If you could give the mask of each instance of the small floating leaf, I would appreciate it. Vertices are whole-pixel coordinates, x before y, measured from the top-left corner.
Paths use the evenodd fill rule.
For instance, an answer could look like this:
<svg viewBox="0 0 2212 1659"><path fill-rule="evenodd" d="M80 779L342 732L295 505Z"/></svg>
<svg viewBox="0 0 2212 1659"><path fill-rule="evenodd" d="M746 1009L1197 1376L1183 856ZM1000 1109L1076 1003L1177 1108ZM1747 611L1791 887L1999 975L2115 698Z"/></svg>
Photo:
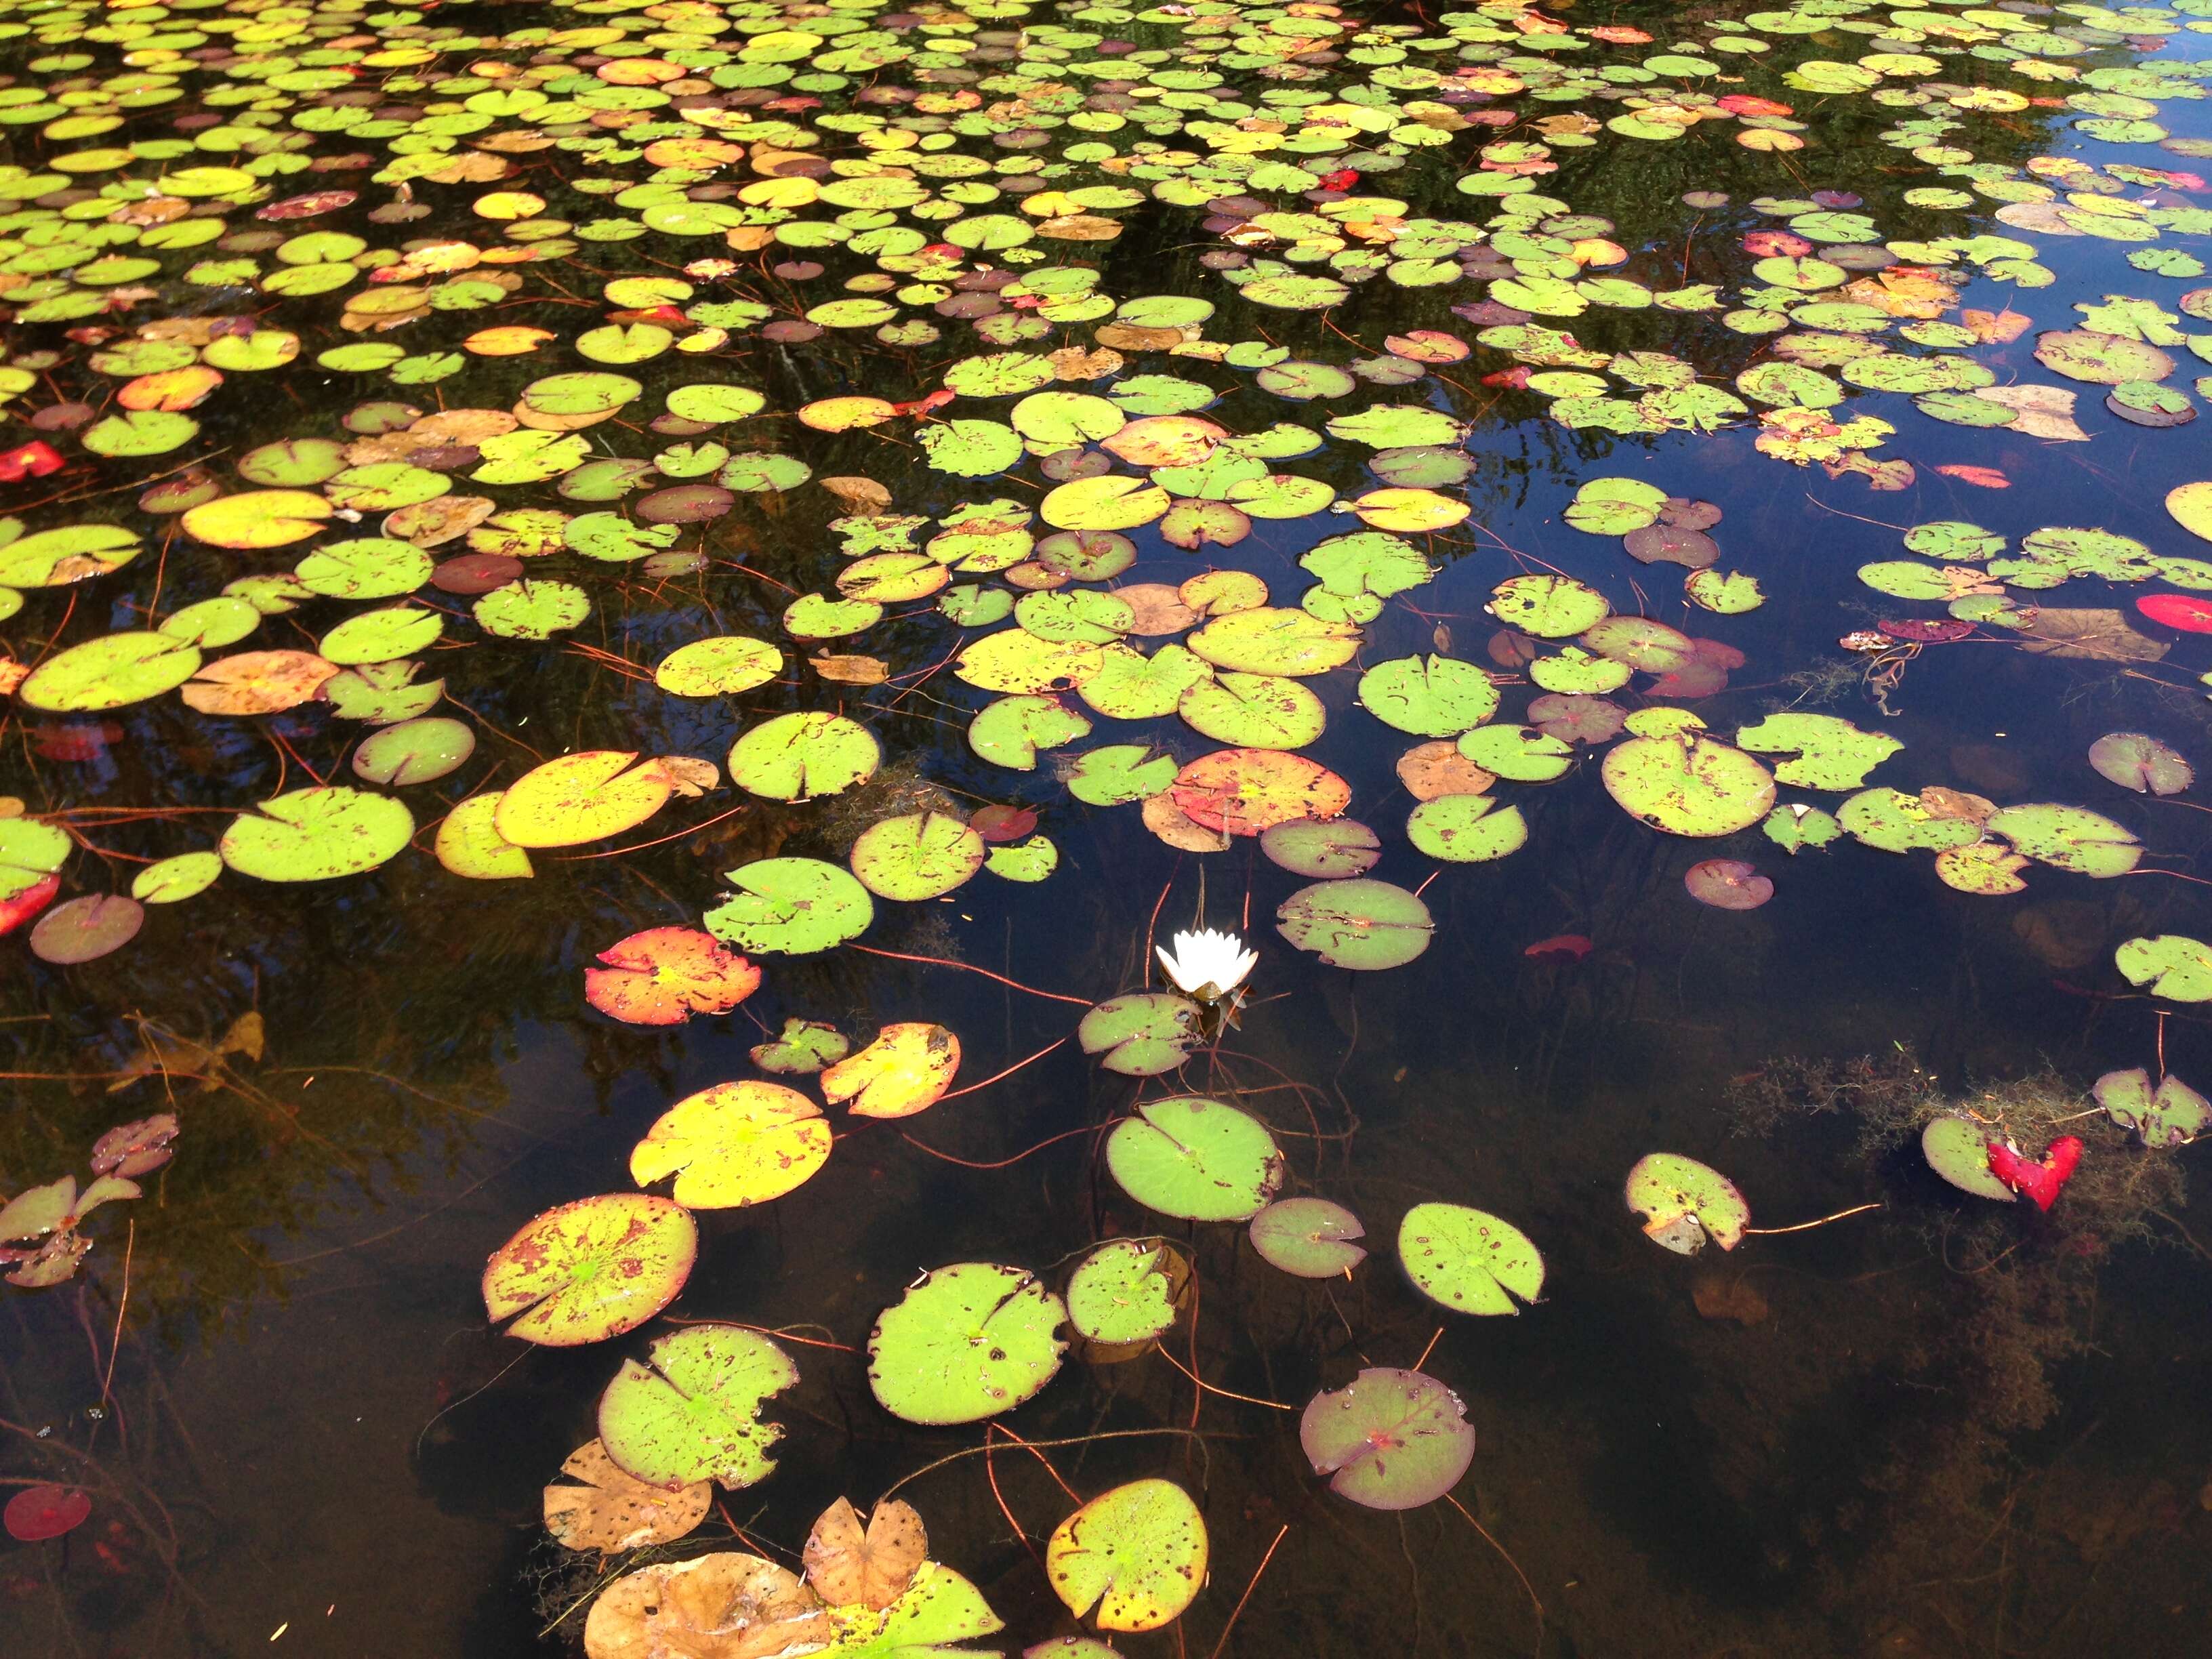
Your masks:
<svg viewBox="0 0 2212 1659"><path fill-rule="evenodd" d="M1206 1525L1194 1503L1182 1487L1169 1480L1148 1478L1118 1486L1082 1506L1057 1526L1046 1546L1045 1571L1056 1595L1079 1619L1094 1611L1100 1629L1127 1632L1152 1631L1171 1623L1190 1605L1206 1582L1209 1546Z"/></svg>
<svg viewBox="0 0 2212 1659"><path fill-rule="evenodd" d="M1439 1381L1414 1370L1364 1369L1345 1389L1317 1395L1308 1405L1300 1420L1300 1443L1316 1474L1329 1476L1331 1489L1348 1500L1376 1510L1398 1510L1417 1508L1448 1493L1467 1471L1475 1449L1475 1434L1459 1397Z"/></svg>
<svg viewBox="0 0 2212 1659"><path fill-rule="evenodd" d="M673 1201L642 1194L615 1194L580 1200L544 1212L526 1224L489 1260L481 1284L488 1315L495 1322L518 1314L507 1334L547 1346L575 1346L621 1334L653 1317L681 1289L696 1259L696 1230L690 1212Z"/></svg>
<svg viewBox="0 0 2212 1659"><path fill-rule="evenodd" d="M649 1366L628 1359L601 1396L598 1410L599 1436L613 1463L638 1480L667 1486L712 1479L727 1490L755 1485L775 1468L768 1452L781 1437L781 1428L760 1419L763 1401L799 1381L799 1371L784 1351L767 1337L734 1325L708 1322L690 1325L657 1339L647 1347Z"/></svg>
<svg viewBox="0 0 2212 1659"><path fill-rule="evenodd" d="M1726 1251L1740 1243L1749 1220L1749 1208L1733 1183L1709 1166L1677 1154L1654 1153L1639 1159L1628 1176L1624 1192L1628 1207L1645 1217L1644 1231L1664 1249L1685 1255L1697 1253L1709 1239Z"/></svg>

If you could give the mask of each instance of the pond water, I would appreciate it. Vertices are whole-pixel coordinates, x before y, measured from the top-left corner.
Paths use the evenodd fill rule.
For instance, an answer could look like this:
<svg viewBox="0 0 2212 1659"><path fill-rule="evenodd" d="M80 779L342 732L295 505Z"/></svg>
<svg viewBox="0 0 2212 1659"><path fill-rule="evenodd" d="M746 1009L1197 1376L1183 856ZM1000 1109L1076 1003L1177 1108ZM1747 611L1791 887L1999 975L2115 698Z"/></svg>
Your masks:
<svg viewBox="0 0 2212 1659"><path fill-rule="evenodd" d="M0 3L0 939L1 1188L0 1649L12 1655L1235 1656L2203 1654L2212 1644L2212 1218L2191 1139L2212 1124L2208 832L2193 775L2212 721L2212 465L2194 420L2212 392L2212 5L1416 5L714 3ZM1257 963L1188 971L1178 992L1154 951L1200 926L1234 931Z"/></svg>

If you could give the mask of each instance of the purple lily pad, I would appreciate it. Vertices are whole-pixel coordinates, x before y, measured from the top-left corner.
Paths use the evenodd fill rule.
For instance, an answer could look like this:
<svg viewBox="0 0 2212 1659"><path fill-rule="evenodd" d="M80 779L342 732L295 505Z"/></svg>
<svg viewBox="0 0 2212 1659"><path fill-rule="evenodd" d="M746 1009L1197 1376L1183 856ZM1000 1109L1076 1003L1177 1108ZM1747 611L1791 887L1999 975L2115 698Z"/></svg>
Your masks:
<svg viewBox="0 0 2212 1659"><path fill-rule="evenodd" d="M1326 1279L1346 1273L1369 1254L1354 1241L1364 1237L1364 1225L1351 1211L1329 1200L1310 1196L1282 1200L1269 1205L1253 1218L1248 1233L1257 1253L1269 1264L1297 1278Z"/></svg>
<svg viewBox="0 0 2212 1659"><path fill-rule="evenodd" d="M1376 1368L1364 1370L1344 1389L1316 1395L1301 1419L1300 1443L1316 1474L1331 1476L1331 1489L1351 1501L1377 1510L1397 1510L1419 1507L1447 1493L1466 1472L1475 1449L1475 1434L1459 1397L1438 1380L1415 1370Z"/></svg>
<svg viewBox="0 0 2212 1659"><path fill-rule="evenodd" d="M1691 896L1698 902L1713 908L1739 911L1754 909L1766 903L1773 896L1773 881L1758 872L1755 866L1745 860L1712 858L1694 865L1685 873L1685 884Z"/></svg>
<svg viewBox="0 0 2212 1659"><path fill-rule="evenodd" d="M30 948L41 960L58 965L74 965L102 957L127 943L138 933L144 918L143 908L135 900L118 895L87 895L63 902L42 916L30 934Z"/></svg>

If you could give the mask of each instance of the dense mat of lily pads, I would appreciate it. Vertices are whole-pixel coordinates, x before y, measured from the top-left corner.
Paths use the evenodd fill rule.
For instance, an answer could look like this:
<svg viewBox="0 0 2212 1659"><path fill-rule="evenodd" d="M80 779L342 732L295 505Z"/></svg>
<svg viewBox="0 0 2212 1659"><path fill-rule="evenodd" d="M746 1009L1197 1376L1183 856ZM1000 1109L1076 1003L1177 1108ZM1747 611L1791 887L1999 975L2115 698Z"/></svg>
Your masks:
<svg viewBox="0 0 2212 1659"><path fill-rule="evenodd" d="M1635 612L1485 530L1469 495L1475 423L1505 414L1610 440L1747 431L1764 464L1904 489L1942 425L2071 442L2092 409L2180 445L2212 383L2204 142L2171 136L2164 106L2206 97L2212 4L1886 7L1850 0L1592 27L1509 1L1430 15L1322 3L633 3L374 10L363 3L0 3L0 285L13 507L0 525L1 680L15 720L322 721L344 773L308 775L224 818L134 822L135 875L112 889L66 800L12 798L0 823L0 921L56 965L138 947L217 883L337 883L410 859L472 883L526 882L556 849L649 845L733 799L806 804L861 787L897 756L909 692L945 692L979 760L1091 808L1126 807L1170 849L1203 859L1248 840L1306 884L1273 918L1286 945L1351 971L1401 968L1431 945L1430 877L1522 849L1530 793L1586 767L1653 834L1730 841L1686 885L1723 911L1765 903L1794 857L1850 836L1974 896L2021 892L2044 869L2117 878L2148 849L2112 816L2068 801L1992 801L1916 768L1877 723L1797 708L1715 726L1697 712L1747 661L1729 628L1765 596L1729 558L1722 507L1616 469L1588 468L1565 518L1573 535L1618 541L1657 602ZM904 1118L945 1097L963 1060L955 1031L908 1021L857 1036L797 1018L736 1078L672 1103L635 1147L632 1182L529 1220L484 1272L485 1309L525 1341L573 1346L647 1328L685 1284L700 1243L693 1212L774 1202L834 1157L832 1118ZM1858 575L1883 620L1839 641L1871 676L1968 641L2116 664L2186 659L2212 620L2212 478L2172 490L2168 540L2008 520L2002 469L1939 464L1988 496L1987 522L1918 522ZM846 860L779 854L697 875L689 924L607 940L578 994L614 1020L660 1026L735 1010L784 957L836 950L975 878L1051 887L1060 855L1022 779L1021 805L894 811L859 829ZM1000 1622L896 1499L823 1516L798 1574L732 1549L643 1566L599 1597L584 1631L591 1654L945 1651ZM867 1341L875 1398L915 1425L986 1420L1046 1389L1068 1353L1140 1359L1186 1306L1193 1262L1175 1241L1103 1239L1075 1264L943 1263L883 1310ZM768 1334L714 1322L666 1327L610 1370L597 1429L545 1499L556 1538L611 1554L687 1535L724 1489L768 1478L797 1361ZM1242 1224L1273 1268L1318 1280L1360 1268L1360 1219L1323 1193L1292 1193L1271 1126L1239 1104L1150 1088L1103 1139L1104 1167L1136 1204L1176 1222ZM1205 1583L1206 1523L1182 1486L1152 1478L1076 1507L1049 1540L1047 1575L1072 1613L1110 1633L1167 1626ZM1304 1408L1312 1469L1352 1503L1404 1509L1448 1495L1474 1449L1460 1400L1421 1371L1374 1368ZM493 653L579 652L649 696L630 746L491 760L470 685ZM1072 1031L1109 1072L1169 1079L1235 1009L1252 957L1216 939L1166 951L1173 989L1100 988ZM1414 1286L1461 1314L1510 1316L1543 1294L1539 1244L1486 1210L1422 1203L1392 1243ZM0 1212L15 1284L58 1284L84 1258L83 1218L167 1158L175 1121L153 1119ZM1483 644L1376 660L1366 630L1484 535L1498 568ZM1737 1246L1751 1211L1718 1170L1659 1152L1626 1174L1626 1201L1667 1249ZM2049 1205L2071 1163L1952 1117L1929 1130L1929 1163L1966 1192ZM1393 747L1411 810L1370 827L1347 780L1303 753L1335 718ZM2159 1148L2202 1132L2212 1109L2174 1078L2108 1076L2099 1103ZM1821 166L1822 124L1852 121L1916 179L1888 220ZM2118 971L2167 1000L2212 1001L2212 945L2164 934L2121 945ZM2191 762L2153 733L2112 732L2081 769L2139 793L2188 790ZM826 521L835 568L810 592L750 562L769 527L812 513ZM1676 148L1688 159L1664 204L1619 198L1589 158ZM2061 316L2037 308L2056 243L2101 258L2112 291ZM2016 116L2063 123L2125 158L2095 164L2022 146ZM1748 198L1695 186L1716 145L1768 181ZM1215 555L1279 534L1297 550L1272 580ZM1148 292L1158 250L1193 246L1200 284ZM2133 614L2056 594L2070 582L2141 584ZM707 1645L734 1607L759 1646ZM1178 549L1180 580L1121 580Z"/></svg>

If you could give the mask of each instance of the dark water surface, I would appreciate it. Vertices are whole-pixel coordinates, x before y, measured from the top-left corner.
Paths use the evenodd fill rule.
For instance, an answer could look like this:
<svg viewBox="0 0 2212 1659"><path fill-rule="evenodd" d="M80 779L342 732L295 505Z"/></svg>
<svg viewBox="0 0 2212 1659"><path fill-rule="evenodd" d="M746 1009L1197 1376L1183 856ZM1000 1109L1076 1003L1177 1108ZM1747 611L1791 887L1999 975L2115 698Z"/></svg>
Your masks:
<svg viewBox="0 0 2212 1659"><path fill-rule="evenodd" d="M1880 234L1924 241L1978 233L2031 244L2043 275L2009 285L1985 272L1954 301L2033 325L2012 340L1967 344L1998 383L2069 389L2085 442L1933 420L1899 392L1849 386L1839 419L1894 426L1875 478L1758 453L1755 411L1710 432L1576 430L1477 339L1512 271L1359 283L1325 313L1254 305L1200 254L1232 246L1205 208L1146 200L1116 240L1042 240L1014 271L1088 264L1115 299L1195 294L1219 307L1203 336L1315 364L1371 362L1388 336L1442 330L1474 347L1409 384L1286 399L1251 370L1130 340L1121 373L1188 375L1231 434L1419 405L1467 422L1466 523L1409 538L1438 568L1366 621L1355 664L1307 678L1328 724L1302 751L1350 786L1350 813L1379 836L1376 877L1422 894L1435 932L1425 954L1387 972L1336 969L1276 931L1276 907L1307 884L1240 838L1200 854L1163 844L1131 805L1088 806L1055 765L1107 742L1166 744L1179 762L1218 745L1171 720L1094 720L1091 735L1015 772L978 757L965 729L992 691L931 672L978 632L923 599L826 647L787 637L793 592L828 592L845 510L817 483L741 493L678 539L704 568L647 571L556 551L542 568L587 594L587 620L546 642L489 637L447 591L446 641L423 653L476 753L459 771L386 792L407 799L415 844L368 874L282 885L232 871L112 953L75 966L40 962L14 933L1 1049L0 1193L82 1179L85 1148L116 1123L173 1110L177 1146L142 1197L88 1218L90 1256L70 1282L0 1297L0 1476L82 1485L92 1518L64 1541L0 1542L0 1651L16 1655L504 1656L581 1651L580 1597L620 1565L548 1540L541 1489L592 1432L606 1379L665 1326L569 1349L530 1348L488 1328L477 1276L530 1217L629 1185L628 1154L673 1102L716 1083L788 1019L936 1022L963 1045L958 1086L1004 1077L909 1121L836 1117L826 1166L763 1207L699 1211L699 1261L670 1314L786 1331L801 1376L766 1413L784 1431L774 1473L667 1554L740 1547L732 1528L788 1560L841 1494L868 1504L982 1426L919 1427L884 1411L863 1355L877 1316L925 1270L962 1261L1034 1267L1052 1282L1100 1239L1161 1232L1183 1242L1199 1293L1152 1355L1125 1364L1070 1358L1057 1379L1004 1420L1088 1499L1125 1480L1164 1477L1199 1500L1212 1538L1212 1582L1174 1627L1112 1638L1129 1656L2200 1655L2212 1649L2212 1212L2197 1149L2148 1150L2094 1110L2090 1084L2132 1066L2212 1084L2202 1015L2115 969L2114 948L2140 936L2203 934L2202 807L2129 793L2094 771L2089 745L2114 732L2150 734L2194 762L2206 753L2198 636L2136 616L2179 581L2078 574L2018 605L2118 610L2133 642L2084 654L2021 648L2017 614L1879 659L1836 642L1886 620L1943 620L1946 606L1883 596L1854 574L1925 522L2091 527L2190 560L2207 549L2166 509L2174 487L2212 475L2197 425L2136 426L2106 410L2104 386L2061 378L2034 356L2075 306L2149 299L2177 337L2212 337L2199 283L2130 265L2133 251L2212 258L2212 240L2183 220L2154 240L2025 228L1994 218L2002 199L1884 139L1893 122L1948 112L1946 143L2081 199L2191 210L2203 221L2206 81L2178 76L2142 100L2161 131L2083 127L2083 108L1953 108L1969 85L2060 101L2083 88L2017 73L2018 60L2114 70L2205 61L2204 7L1918 11L1834 4L1667 86L1787 101L1803 148L1757 150L1731 119L1658 142L1601 130L1534 186L1611 224L1611 273L1659 291L1709 281L1730 297L1705 313L1604 307L1537 319L1599 351L1666 353L1723 390L1774 335L1723 322L1761 284L1747 234L1783 230L1812 191L1850 192ZM2059 801L2116 819L2147 855L2131 875L2100 879L2037 862L2000 896L1954 890L1923 850L1905 855L1849 838L1789 856L1754 825L1721 841L1656 833L1610 799L1584 743L1560 781L1496 792L1526 816L1528 843L1508 857L1454 864L1407 840L1413 799L1393 769L1419 737L1376 719L1355 696L1362 668L1435 651L1496 672L1497 720L1537 696L1486 606L1499 582L1547 569L1743 656L1717 688L1638 674L1618 708L1684 708L1721 737L1786 706L1902 743L1871 775L1906 792L1939 784L2004 804ZM494 311L433 310L387 337L430 354L496 322L553 339L416 386L315 365L317 353L388 337L341 326L344 303L187 279L204 248L160 253L146 298L9 326L9 362L52 352L9 405L1 446L46 437L72 470L0 486L30 529L118 523L150 550L73 587L27 589L5 641L25 662L134 627L308 547L228 551L132 503L152 475L198 461L228 489L238 456L281 438L352 438L340 417L368 400L506 410L537 377L592 367L572 348L623 306L599 291L725 252L719 234L562 241ZM169 693L106 711L21 706L0 726L0 780L23 812L70 825L63 896L125 890L145 861L213 848L230 813L329 775L368 728L316 702L258 718L207 716ZM618 1024L582 1000L592 957L623 935L696 925L722 873L770 855L842 862L871 823L925 807L1032 806L1059 867L1040 884L985 874L921 903L879 900L860 949L756 954L761 988L735 1011L664 1030ZM670 388L732 382L763 394L765 411L722 431L739 448L875 479L893 511L940 520L963 501L1035 507L1055 483L1027 457L1000 477L959 477L925 465L916 419L825 434L790 417L848 392L921 398L966 356L1092 345L1101 314L1034 337L973 338L971 321L902 301L936 340L785 339L743 324L721 349L616 370L647 387L620 422L584 430L595 454L646 458L677 440L646 430ZM378 224L379 177L425 102L468 99L536 52L493 37L596 23L590 7L324 8L355 85L418 112L368 139L317 132L312 154L375 152L268 193L360 192L311 226L394 249L418 236L524 247L471 200L526 189L582 225L629 210L565 181L637 183L651 160L518 151L519 176L407 192L434 216ZM454 803L583 749L707 757L789 709L842 709L874 733L881 769L843 794L787 806L726 782L610 841L534 853L529 881L467 881L441 866L429 827ZM1237 1226L1164 1219L1122 1191L1097 1139L1138 1100L1193 1091L1243 1105L1274 1129L1300 1192L1355 1211L1374 1254L1346 1280L1307 1281L1268 1267ZM1296 1412L1366 1366L1423 1368L1462 1397L1479 1447L1453 1505L1356 1507L1315 1477ZM1042 1462L1002 1440L920 1477L933 1555L982 1590L1011 1651L1077 1631L1032 1554L1073 1506ZM61 403L108 412L125 379L68 331L253 314L305 344L289 367L232 374L173 453L88 455ZM1071 1042L1081 1007L1155 979L1147 940L1203 918L1260 952L1243 1025L1178 1074L1120 1078ZM1492 1212L1543 1252L1543 1300L1516 1317L1446 1313L1415 1291L1395 1260L1397 1225L1412 1205L1443 1200ZM1746 615L1687 605L1680 571L1568 526L1563 513L1594 477L1641 479L1717 508L1721 568L1756 578L1765 599ZM1942 1102L2087 1146L2081 1170L2047 1215L1947 1187L1919 1152L1918 1133ZM1440 147L1384 143L1357 189L1488 226L1509 197L1452 188L1486 143L1541 141L1540 119L1629 110L1587 89L1437 106L1507 117ZM1770 1229L1878 1204L1865 1214L1686 1259L1653 1245L1622 1203L1622 1179L1644 1155L1674 1152L1724 1170ZM70 36L104 17L258 18L281 36L307 9L0 6L4 94L123 73L135 40ZM1131 529L1135 562L1093 589L1249 571L1296 606L1313 581L1299 557L1355 520L1254 516L1250 535L1193 552ZM740 251L692 299L758 300L787 322L871 259L840 249ZM51 113L4 129L21 179L60 155L170 135L212 88L254 85L203 60L182 98L54 137ZM1579 54L1593 64L1746 37L1743 3L1546 11L1656 41ZM748 634L783 647L785 671L742 696L685 699L649 673L676 646ZM1991 54L1891 72L1919 106L1791 87L1778 70L1915 51L1958 23ZM1158 181L1061 161L1079 133L1014 116L958 138L986 160L1034 155L1052 188ZM1189 9L981 8L981 28L1057 23L1186 51ZM1684 872L1713 857L1753 861L1774 884L1763 908L1699 905ZM1270 464L1348 501L1380 483L1351 441ZM313 648L346 601L270 616L239 649ZM813 651L869 653L899 678L878 687L825 680ZM558 496L551 482L455 491L569 512L635 510ZM2005 20L2060 34L2074 54L2004 60ZM0 225L1 272L56 239L24 218ZM2194 411L2205 358L2172 341L2166 386ZM817 74L823 114L897 76ZM2028 162L2171 170L2090 188ZM258 1012L266 1052L211 1057L210 1043ZM157 152L56 191L185 166ZM1385 9L1419 38L1474 12ZM1326 88L1359 84L1357 56L1308 66ZM966 397L946 414L1005 421L1008 399ZM412 39L435 66L359 63ZM1301 82L1223 68L1230 93ZM1851 790L1780 790L1833 812Z"/></svg>

